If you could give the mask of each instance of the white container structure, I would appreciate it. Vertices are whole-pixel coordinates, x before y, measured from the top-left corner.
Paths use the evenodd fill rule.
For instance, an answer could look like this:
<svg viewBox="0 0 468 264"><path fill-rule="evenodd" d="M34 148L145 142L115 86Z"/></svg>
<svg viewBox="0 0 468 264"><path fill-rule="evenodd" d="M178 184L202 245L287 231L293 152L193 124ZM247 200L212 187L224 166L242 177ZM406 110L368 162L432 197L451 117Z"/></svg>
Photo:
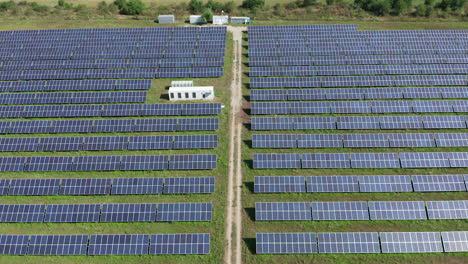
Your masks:
<svg viewBox="0 0 468 264"><path fill-rule="evenodd" d="M158 19L159 24L166 24L175 23L175 16L173 15L160 15L159 14Z"/></svg>
<svg viewBox="0 0 468 264"><path fill-rule="evenodd" d="M229 23L229 16L213 16L213 24L217 25L221 25Z"/></svg>
<svg viewBox="0 0 468 264"><path fill-rule="evenodd" d="M170 87L169 90L169 98L171 101L188 100L213 100L214 98L214 90L213 86L206 86L202 87Z"/></svg>
<svg viewBox="0 0 468 264"><path fill-rule="evenodd" d="M202 24L203 22L202 16L200 15L190 15L190 24Z"/></svg>
<svg viewBox="0 0 468 264"><path fill-rule="evenodd" d="M171 83L171 87L193 87L194 85L193 86L193 81L172 81Z"/></svg>
<svg viewBox="0 0 468 264"><path fill-rule="evenodd" d="M250 24L250 18L248 17L231 17L231 24Z"/></svg>

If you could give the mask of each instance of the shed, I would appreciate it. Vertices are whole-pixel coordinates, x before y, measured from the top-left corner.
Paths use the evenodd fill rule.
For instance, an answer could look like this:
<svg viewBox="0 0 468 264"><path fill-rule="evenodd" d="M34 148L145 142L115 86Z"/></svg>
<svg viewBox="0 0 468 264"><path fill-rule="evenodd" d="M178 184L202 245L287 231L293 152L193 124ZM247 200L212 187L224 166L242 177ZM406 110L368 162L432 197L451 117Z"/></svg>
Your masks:
<svg viewBox="0 0 468 264"><path fill-rule="evenodd" d="M171 87L193 87L193 81L172 81L171 83Z"/></svg>
<svg viewBox="0 0 468 264"><path fill-rule="evenodd" d="M158 22L161 24L175 23L175 16L173 15L159 15L158 18Z"/></svg>
<svg viewBox="0 0 468 264"><path fill-rule="evenodd" d="M184 100L213 100L214 98L214 90L213 86L205 86L201 87L170 87L169 90L169 98L171 101Z"/></svg>
<svg viewBox="0 0 468 264"><path fill-rule="evenodd" d="M229 16L213 16L213 24L220 25L226 24L229 23Z"/></svg>
<svg viewBox="0 0 468 264"><path fill-rule="evenodd" d="M250 24L250 18L248 17L231 17L231 23L234 24Z"/></svg>
<svg viewBox="0 0 468 264"><path fill-rule="evenodd" d="M202 24L203 22L202 16L200 15L191 15L190 18L190 24Z"/></svg>

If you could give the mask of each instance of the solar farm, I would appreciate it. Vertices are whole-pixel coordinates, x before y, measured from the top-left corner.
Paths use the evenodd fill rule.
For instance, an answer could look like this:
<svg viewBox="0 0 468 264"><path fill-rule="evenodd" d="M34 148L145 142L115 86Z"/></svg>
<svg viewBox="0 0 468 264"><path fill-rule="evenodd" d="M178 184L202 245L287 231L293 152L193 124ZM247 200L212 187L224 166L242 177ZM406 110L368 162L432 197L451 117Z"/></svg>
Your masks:
<svg viewBox="0 0 468 264"><path fill-rule="evenodd" d="M230 73L224 71L225 61L232 57L232 44L227 44L226 27L172 27L152 28L78 29L0 31L0 134L0 193L2 200L0 207L0 262L5 263L111 263L121 260L131 263L152 263L161 261L169 255L175 263L222 261L225 201L221 198L226 189L225 185L227 168L222 161L227 152L226 131L227 114L222 111L223 105L228 104L224 83L230 78ZM169 103L167 88L172 80L180 78L193 80L201 84L219 84L215 100L211 102L194 101Z"/></svg>
<svg viewBox="0 0 468 264"><path fill-rule="evenodd" d="M387 23L375 28L361 24L238 26L157 26L130 28L47 29L0 31L0 263L236 263L465 263L468 252L468 30L395 30ZM196 95L168 93L173 81L214 89L214 100L192 100Z"/></svg>
<svg viewBox="0 0 468 264"><path fill-rule="evenodd" d="M244 73L249 77L244 81L243 94L248 99L244 107L249 117L243 130L244 189L243 194L243 231L245 263L465 263L468 246L467 152L468 60L467 51L468 31L436 30L397 30L365 31L354 25L304 25L300 26L250 26L245 34Z"/></svg>

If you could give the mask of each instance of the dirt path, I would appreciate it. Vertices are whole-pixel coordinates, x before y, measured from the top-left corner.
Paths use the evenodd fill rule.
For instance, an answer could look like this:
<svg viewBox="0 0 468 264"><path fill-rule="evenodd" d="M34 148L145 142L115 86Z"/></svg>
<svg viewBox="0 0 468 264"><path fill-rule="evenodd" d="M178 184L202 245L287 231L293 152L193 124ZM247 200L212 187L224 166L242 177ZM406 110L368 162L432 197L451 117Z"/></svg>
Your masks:
<svg viewBox="0 0 468 264"><path fill-rule="evenodd" d="M230 123L229 162L227 207L226 228L226 243L224 263L229 264L233 263L238 264L242 264L242 254L241 233L242 229L241 218L242 209L241 200L242 172L241 167L241 139L242 121L237 117L241 110L242 100L242 31L248 30L243 27L233 27L227 26L227 30L233 34L234 47L233 76L231 83L231 96ZM235 238L235 245L233 244L233 237ZM233 232L235 226L235 234ZM233 254L235 258L233 259Z"/></svg>

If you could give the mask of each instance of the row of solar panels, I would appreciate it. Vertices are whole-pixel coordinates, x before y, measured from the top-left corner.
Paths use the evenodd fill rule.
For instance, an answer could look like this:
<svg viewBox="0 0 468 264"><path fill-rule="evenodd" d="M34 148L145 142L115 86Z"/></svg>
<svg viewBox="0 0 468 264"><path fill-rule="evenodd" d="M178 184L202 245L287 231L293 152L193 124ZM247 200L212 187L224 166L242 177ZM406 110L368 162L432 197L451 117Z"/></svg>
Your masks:
<svg viewBox="0 0 468 264"><path fill-rule="evenodd" d="M212 203L162 203L158 204L148 203L141 203L139 204L40 204L0 204L0 223L63 223L108 222L160 222L199 221L212 221Z"/></svg>
<svg viewBox="0 0 468 264"><path fill-rule="evenodd" d="M253 159L253 169L285 169L287 168L294 169L340 168L451 168L459 168L468 167L468 152L404 152L402 153L310 153L296 154L284 153L278 154L274 153L262 154L254 154Z"/></svg>
<svg viewBox="0 0 468 264"><path fill-rule="evenodd" d="M343 87L380 87L403 86L445 86L449 85L460 86L464 86L468 85L468 79L467 75L393 75L391 76L340 76L318 77L258 77L250 78L250 88L296 88Z"/></svg>
<svg viewBox="0 0 468 264"><path fill-rule="evenodd" d="M8 93L0 94L0 105L20 105L43 104L79 104L102 103L145 103L147 96L147 91L128 91L126 92L68 92L46 93Z"/></svg>
<svg viewBox="0 0 468 264"><path fill-rule="evenodd" d="M85 120L58 120L24 121L0 121L0 134L30 134L37 133L41 134L58 133L106 133L129 132L134 132L183 131L211 131L218 130L219 122L219 118L178 118L176 119L107 119Z"/></svg>
<svg viewBox="0 0 468 264"><path fill-rule="evenodd" d="M254 89L250 91L250 101L284 101L307 100L336 100L351 99L362 100L385 99L410 99L433 98L435 99L442 98L446 99L451 98L468 98L468 87L409 87L401 88L327 88L323 89L319 88L307 89Z"/></svg>
<svg viewBox="0 0 468 264"><path fill-rule="evenodd" d="M116 59L108 60L104 59L92 60L47 60L25 61L0 61L0 70L6 71L7 70L37 70L60 69L84 69L103 68L101 69L110 68L154 68L177 67L221 67L224 65L224 61L222 57L210 57L208 58L175 58L153 59Z"/></svg>
<svg viewBox="0 0 468 264"><path fill-rule="evenodd" d="M334 32L338 32L357 31L357 25L353 24L327 24L323 25L292 25L270 26L248 26L248 34L260 34L265 31L265 34L269 34L273 32L292 32L296 33L304 31L309 32L327 32L325 33Z"/></svg>
<svg viewBox="0 0 468 264"><path fill-rule="evenodd" d="M149 90L151 87L151 80L147 79L145 80L140 79L136 80L121 79L119 80L60 80L38 81L10 81L0 82L0 92L39 92L62 91L82 91L105 90Z"/></svg>
<svg viewBox="0 0 468 264"><path fill-rule="evenodd" d="M468 133L409 133L375 134L370 134L280 134L254 134L252 138L252 148L376 148L431 147L468 147ZM3 145L0 139L0 146ZM0 151L3 149L0 147Z"/></svg>
<svg viewBox="0 0 468 264"><path fill-rule="evenodd" d="M221 113L221 103L196 103L188 104L182 103L177 104L128 104L98 105L48 105L26 106L0 106L0 118L30 118L53 117L111 117L134 116L189 116L212 115L217 115ZM115 92L118 93L129 94L134 92ZM94 100L93 97L88 99ZM121 96L125 99L127 97Z"/></svg>
<svg viewBox="0 0 468 264"><path fill-rule="evenodd" d="M346 116L330 117L326 116L300 117L253 117L251 123L251 130L303 130L307 129L328 130L343 129L341 130L354 129L364 129L368 130L383 129L447 129L451 128L456 129L462 129L467 128L465 117L460 115L454 116L444 115L436 116L431 116Z"/></svg>
<svg viewBox="0 0 468 264"><path fill-rule="evenodd" d="M46 137L24 138L20 137L0 138L0 152L23 152L74 151L102 151L125 150L158 150L181 149L206 149L218 147L218 135L177 135L175 136L121 136L99 137Z"/></svg>
<svg viewBox="0 0 468 264"><path fill-rule="evenodd" d="M223 67L194 67L190 68L146 68L124 69L75 69L53 70L31 70L9 71L0 71L0 80L4 81L9 80L57 80L80 79L122 79L141 78L146 79L151 78L187 78L191 77L195 78L216 77L221 77L223 74Z"/></svg>
<svg viewBox="0 0 468 264"><path fill-rule="evenodd" d="M337 56L295 56L273 57L253 57L249 58L249 67L272 66L288 66L327 65L378 65L401 64L436 64L440 63L444 64L459 63L468 63L468 57L464 54L434 54L430 55L359 55ZM289 43L284 45L290 45Z"/></svg>
<svg viewBox="0 0 468 264"><path fill-rule="evenodd" d="M440 54L468 54L468 47L464 45L454 46L446 46L442 44L438 45L431 45L427 46L421 45L418 46L410 43L404 46L393 46L395 45L384 46L380 43L362 46L352 47L354 46L340 46L338 45L326 47L321 47L315 46L307 48L268 48L268 42L263 42L263 39L261 44L257 45L253 42L249 42L249 46L248 57L270 57L293 56L307 56L328 55L332 56L343 55L395 55ZM274 47L275 43L271 42L270 47ZM304 46L306 45L304 41Z"/></svg>
<svg viewBox="0 0 468 264"><path fill-rule="evenodd" d="M105 255L176 255L201 254L210 254L210 234L161 234L149 235L137 234L119 234L105 235L101 234L99 235L4 235L0 235L0 255L86 255L90 256Z"/></svg>
<svg viewBox="0 0 468 264"><path fill-rule="evenodd" d="M143 155L121 156L57 156L49 157L45 156L25 157L0 157L0 172L37 171L131 171L172 170L191 170L216 169L217 155L207 154L195 154L193 155Z"/></svg>
<svg viewBox="0 0 468 264"><path fill-rule="evenodd" d="M422 100L416 101L332 101L310 102L255 102L251 103L250 115L278 115L301 114L319 114L368 113L464 113L468 112L468 100L432 100L428 101Z"/></svg>
<svg viewBox="0 0 468 264"><path fill-rule="evenodd" d="M48 195L143 195L166 194L206 194L214 192L215 184L215 177L169 177L165 178L84 178L62 179L0 179L0 195L8 195L12 196L25 195L41 196Z"/></svg>
<svg viewBox="0 0 468 264"><path fill-rule="evenodd" d="M256 233L256 254L306 254L319 253L324 254L331 253L335 254L346 253L418 253L441 252L464 252L468 251L468 231L453 231L449 232L385 232L339 233Z"/></svg>
<svg viewBox="0 0 468 264"><path fill-rule="evenodd" d="M255 221L278 221L301 220L327 221L346 220L425 220L448 219L468 219L468 200L462 201L368 201L326 202L259 202L255 203Z"/></svg>
<svg viewBox="0 0 468 264"><path fill-rule="evenodd" d="M400 48L418 48L422 49L440 47L445 44L448 49L459 48L463 48L467 46L467 37L449 37L445 39L439 37L419 39L402 37L397 37L393 39L386 37L371 39L361 39L357 40L355 37L347 35L339 35L330 37L322 36L291 35L287 36L281 35L283 36L273 36L269 39L260 38L256 36L252 37L249 42L249 47L257 49L262 48L298 48L300 49L322 47L327 48L335 48L339 47L344 48L373 48L380 46L387 48L397 47Z"/></svg>
<svg viewBox="0 0 468 264"><path fill-rule="evenodd" d="M468 175L372 175L367 176L271 176L255 176L254 181L254 193L302 193L306 192L315 193L323 193L362 192L364 193L373 192L449 192L468 191Z"/></svg>
<svg viewBox="0 0 468 264"><path fill-rule="evenodd" d="M437 74L468 74L468 64L423 64L421 65L355 65L321 66L295 66L273 67L250 67L249 77L268 76L338 76L361 75L402 75Z"/></svg>

